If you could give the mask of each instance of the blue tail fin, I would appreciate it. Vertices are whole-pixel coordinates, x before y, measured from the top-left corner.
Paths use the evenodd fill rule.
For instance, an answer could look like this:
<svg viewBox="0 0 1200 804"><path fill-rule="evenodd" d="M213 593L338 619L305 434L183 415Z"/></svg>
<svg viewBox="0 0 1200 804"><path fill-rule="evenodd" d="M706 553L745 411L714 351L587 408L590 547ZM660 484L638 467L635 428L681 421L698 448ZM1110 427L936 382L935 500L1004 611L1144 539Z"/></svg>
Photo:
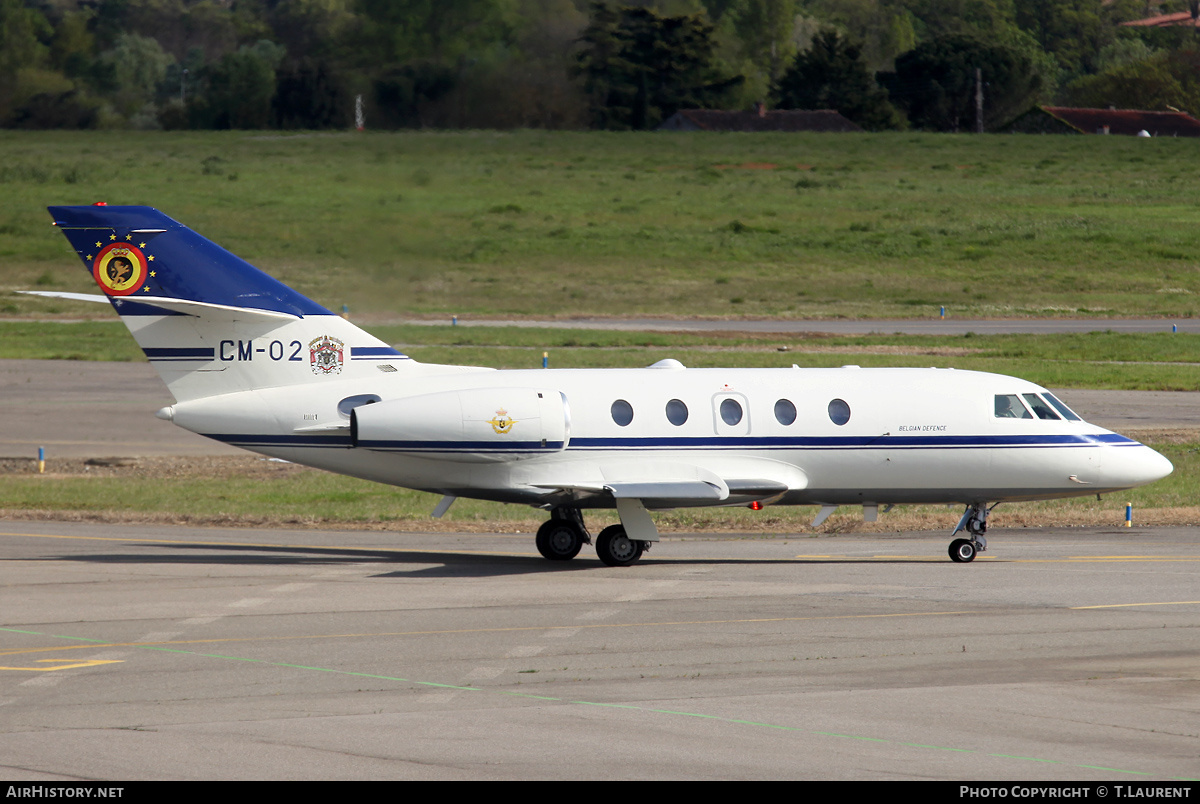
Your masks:
<svg viewBox="0 0 1200 804"><path fill-rule="evenodd" d="M283 284L243 260L153 208L136 206L59 206L48 210L100 287L114 301L134 302L137 298L163 298L279 312L301 317L309 315L332 315L327 309Z"/></svg>
<svg viewBox="0 0 1200 804"><path fill-rule="evenodd" d="M414 364L408 357L155 209L135 206L49 207L55 221L178 401L262 388L323 382L332 377L343 379L377 377L379 372L395 372ZM52 294L79 298L78 294Z"/></svg>

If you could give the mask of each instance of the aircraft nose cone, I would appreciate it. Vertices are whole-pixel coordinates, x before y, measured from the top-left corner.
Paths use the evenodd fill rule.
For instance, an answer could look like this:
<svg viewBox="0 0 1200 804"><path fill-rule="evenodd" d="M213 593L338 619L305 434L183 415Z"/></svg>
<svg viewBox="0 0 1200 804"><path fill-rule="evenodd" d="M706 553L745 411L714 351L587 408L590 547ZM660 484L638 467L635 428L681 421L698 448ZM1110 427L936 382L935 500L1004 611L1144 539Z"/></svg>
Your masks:
<svg viewBox="0 0 1200 804"><path fill-rule="evenodd" d="M1149 447L1140 445L1134 448L1123 449L1109 461L1105 461L1105 474L1110 475L1110 481L1114 486L1131 487L1147 484L1162 479L1173 472L1173 464L1161 454Z"/></svg>

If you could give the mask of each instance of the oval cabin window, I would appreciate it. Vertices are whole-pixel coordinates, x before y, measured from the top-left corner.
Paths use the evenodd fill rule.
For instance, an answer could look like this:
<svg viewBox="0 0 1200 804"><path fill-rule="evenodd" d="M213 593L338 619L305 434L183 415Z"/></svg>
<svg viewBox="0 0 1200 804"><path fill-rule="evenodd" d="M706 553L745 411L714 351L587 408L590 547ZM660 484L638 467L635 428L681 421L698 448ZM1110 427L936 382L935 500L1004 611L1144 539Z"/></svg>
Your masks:
<svg viewBox="0 0 1200 804"><path fill-rule="evenodd" d="M672 399L666 405L665 413L668 421L675 426L681 426L688 420L688 410L686 404L678 399Z"/></svg>
<svg viewBox="0 0 1200 804"><path fill-rule="evenodd" d="M778 422L783 425L790 425L794 423L797 413L795 406L790 400L784 399L780 399L775 403L774 410L774 414Z"/></svg>
<svg viewBox="0 0 1200 804"><path fill-rule="evenodd" d="M730 426L738 424L742 420L743 414L742 406L735 399L727 398L722 401L720 405L720 414L723 421Z"/></svg>
<svg viewBox="0 0 1200 804"><path fill-rule="evenodd" d="M621 398L612 403L611 410L611 414L614 422L620 426L624 427L630 424L633 418L633 410L631 404Z"/></svg>
<svg viewBox="0 0 1200 804"><path fill-rule="evenodd" d="M850 407L844 400L838 399L833 399L828 406L828 413L832 422L839 426L844 425L849 421L851 414Z"/></svg>

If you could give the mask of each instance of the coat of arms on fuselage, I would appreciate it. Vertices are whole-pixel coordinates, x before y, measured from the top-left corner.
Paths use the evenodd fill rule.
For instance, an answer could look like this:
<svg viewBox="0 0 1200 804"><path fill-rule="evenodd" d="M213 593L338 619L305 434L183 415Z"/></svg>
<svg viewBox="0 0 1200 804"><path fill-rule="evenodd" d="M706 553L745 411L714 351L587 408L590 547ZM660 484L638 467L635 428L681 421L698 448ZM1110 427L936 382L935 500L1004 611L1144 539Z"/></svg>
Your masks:
<svg viewBox="0 0 1200 804"><path fill-rule="evenodd" d="M344 358L344 342L324 334L309 343L310 364L314 373L318 375L328 375L340 373L342 369Z"/></svg>
<svg viewBox="0 0 1200 804"><path fill-rule="evenodd" d="M497 434L507 434L512 428L517 421L510 417L505 409L501 408L496 411L496 415L490 420L488 420Z"/></svg>

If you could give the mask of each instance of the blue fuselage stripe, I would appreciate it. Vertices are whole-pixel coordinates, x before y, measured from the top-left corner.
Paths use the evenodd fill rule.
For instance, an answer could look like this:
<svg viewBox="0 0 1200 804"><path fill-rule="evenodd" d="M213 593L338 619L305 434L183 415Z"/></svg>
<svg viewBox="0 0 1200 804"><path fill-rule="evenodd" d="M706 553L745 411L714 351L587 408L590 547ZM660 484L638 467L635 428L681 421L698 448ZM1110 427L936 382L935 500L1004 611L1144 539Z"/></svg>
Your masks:
<svg viewBox="0 0 1200 804"><path fill-rule="evenodd" d="M566 445L569 451L676 450L754 450L872 450L989 449L1130 447L1141 446L1139 442L1116 434L1094 435L998 436L978 435L974 436L768 437L739 436L691 438L574 438ZM507 443L464 441L373 440L358 442L357 447L371 450L407 452L461 452L518 453L559 451L564 448L563 442L517 441ZM204 434L211 438L238 446L353 447L349 433L324 435L306 434L271 435L249 434Z"/></svg>
<svg viewBox="0 0 1200 804"><path fill-rule="evenodd" d="M351 346L350 352L352 360L362 360L396 358L403 358L407 356L390 347L355 347Z"/></svg>
<svg viewBox="0 0 1200 804"><path fill-rule="evenodd" d="M143 351L149 360L212 360L215 356L214 348L208 347L168 348L158 347L144 347Z"/></svg>

